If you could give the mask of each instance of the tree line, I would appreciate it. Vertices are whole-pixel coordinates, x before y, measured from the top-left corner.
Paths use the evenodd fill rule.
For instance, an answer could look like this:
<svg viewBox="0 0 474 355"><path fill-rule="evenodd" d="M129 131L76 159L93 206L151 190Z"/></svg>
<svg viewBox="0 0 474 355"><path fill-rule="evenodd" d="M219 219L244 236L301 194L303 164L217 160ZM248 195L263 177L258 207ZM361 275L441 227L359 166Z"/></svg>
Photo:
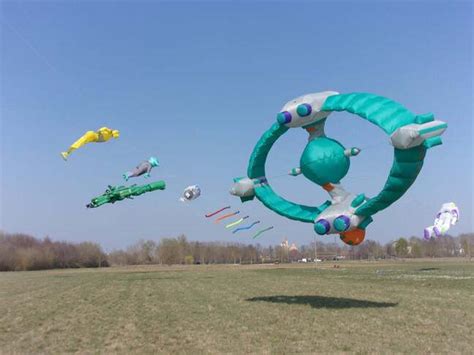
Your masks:
<svg viewBox="0 0 474 355"><path fill-rule="evenodd" d="M90 267L109 266L108 256L97 243L88 242L74 243L53 241L48 237L41 240L25 234L11 234L0 232L0 271L14 271L37 270L61 268L71 268Z"/></svg>
<svg viewBox="0 0 474 355"><path fill-rule="evenodd" d="M367 240L359 246L350 246L340 243L324 243L319 241L301 246L297 249L280 245L263 246L259 244L252 245L239 243L207 242L190 241L183 235L176 238L165 238L157 242L150 240L141 240L124 250L120 250L109 253L109 263L116 265L167 264L222 264L226 263L241 264L287 262L342 259L369 259L440 257L470 257L474 249L474 234L464 234L456 237L448 236L427 241L416 237L407 238L400 238L395 241L384 244L371 240Z"/></svg>
<svg viewBox="0 0 474 355"><path fill-rule="evenodd" d="M163 238L158 241L150 240L141 240L127 248L105 253L99 244L90 242L75 243L67 242L54 242L48 237L41 240L25 234L11 234L0 232L0 271L34 270L60 268L94 267L114 265L135 265L158 264L164 265L183 264L227 264L282 263L304 261L343 259L372 259L438 257L470 257L474 250L474 234L463 234L456 237L448 236L427 241L416 237L400 238L393 242L382 244L373 240L367 240L359 246L350 246L340 243L325 243L318 241L297 248L285 246L284 244L267 246L227 242L208 242L190 241L183 235L173 238Z"/></svg>

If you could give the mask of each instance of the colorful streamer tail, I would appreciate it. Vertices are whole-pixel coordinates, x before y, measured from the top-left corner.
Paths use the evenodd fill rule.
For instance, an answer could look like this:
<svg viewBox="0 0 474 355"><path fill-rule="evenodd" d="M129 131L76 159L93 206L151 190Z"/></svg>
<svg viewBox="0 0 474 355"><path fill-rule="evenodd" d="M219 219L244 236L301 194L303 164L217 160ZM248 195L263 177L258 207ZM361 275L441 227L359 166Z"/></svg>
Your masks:
<svg viewBox="0 0 474 355"><path fill-rule="evenodd" d="M215 223L219 223L222 220L236 215L240 213L240 211L238 211L224 215L220 217L215 220Z"/></svg>
<svg viewBox="0 0 474 355"><path fill-rule="evenodd" d="M237 225L241 223L246 219L250 217L249 216L245 216L241 218L234 222L228 224L224 227L228 229Z"/></svg>
<svg viewBox="0 0 474 355"><path fill-rule="evenodd" d="M206 218L209 218L227 209L230 209L231 207L232 206L228 206L224 207L216 211L205 215Z"/></svg>
<svg viewBox="0 0 474 355"><path fill-rule="evenodd" d="M274 228L272 225L271 227L269 227L265 229L261 230L254 235L253 238L254 239L255 239L261 235L261 234L270 230Z"/></svg>
<svg viewBox="0 0 474 355"><path fill-rule="evenodd" d="M236 229L231 233L235 233L234 234L239 231L244 230L248 230L250 229L257 224L261 222L259 221L255 221L257 222L254 222L248 226L244 227L241 227Z"/></svg>

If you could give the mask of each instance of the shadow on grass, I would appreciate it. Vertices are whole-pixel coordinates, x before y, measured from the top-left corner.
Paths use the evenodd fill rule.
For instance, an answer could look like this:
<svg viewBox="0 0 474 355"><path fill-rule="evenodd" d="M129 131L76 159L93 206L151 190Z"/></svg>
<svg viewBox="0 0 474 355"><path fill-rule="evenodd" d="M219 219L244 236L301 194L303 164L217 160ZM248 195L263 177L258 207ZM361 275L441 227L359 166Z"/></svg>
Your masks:
<svg viewBox="0 0 474 355"><path fill-rule="evenodd" d="M346 298L318 296L292 296L281 295L277 296L269 296L257 297L246 299L246 301L255 302L259 301L275 303L281 303L301 305L309 305L314 308L331 308L335 309L356 308L381 308L394 307L398 305L398 303L386 302L379 302Z"/></svg>
<svg viewBox="0 0 474 355"><path fill-rule="evenodd" d="M440 268L434 267L431 267L427 268L421 268L417 270L419 271L431 271L440 270Z"/></svg>
<svg viewBox="0 0 474 355"><path fill-rule="evenodd" d="M116 281L127 282L145 281L152 280L158 280L162 281L169 280L179 280L181 279L177 277L155 276L151 275L149 276L142 276L136 277L132 276L123 278L117 278Z"/></svg>

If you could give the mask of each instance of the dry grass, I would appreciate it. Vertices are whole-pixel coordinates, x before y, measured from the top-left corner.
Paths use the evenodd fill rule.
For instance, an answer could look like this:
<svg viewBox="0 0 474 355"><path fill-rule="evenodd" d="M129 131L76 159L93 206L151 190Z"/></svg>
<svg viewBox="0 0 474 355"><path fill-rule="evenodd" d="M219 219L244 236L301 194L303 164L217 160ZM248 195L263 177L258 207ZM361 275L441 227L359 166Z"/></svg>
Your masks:
<svg viewBox="0 0 474 355"><path fill-rule="evenodd" d="M382 262L340 263L340 268L333 268L333 263L317 265L239 266L141 267L34 272L0 273L0 353L61 353L68 352L91 353L96 352L119 353L242 353L339 352L470 353L474 347L474 264L464 260L426 261L420 262Z"/></svg>

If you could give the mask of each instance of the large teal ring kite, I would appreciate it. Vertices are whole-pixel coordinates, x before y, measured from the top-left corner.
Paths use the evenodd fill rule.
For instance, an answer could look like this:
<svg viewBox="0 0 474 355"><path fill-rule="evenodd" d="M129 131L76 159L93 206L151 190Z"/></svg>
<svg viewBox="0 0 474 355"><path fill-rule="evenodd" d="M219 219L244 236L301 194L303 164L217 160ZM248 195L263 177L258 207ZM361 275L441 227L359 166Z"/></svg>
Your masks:
<svg viewBox="0 0 474 355"><path fill-rule="evenodd" d="M372 220L372 215L388 207L402 196L414 182L421 170L427 149L442 143L440 136L447 128L447 124L434 118L433 114L416 115L392 100L376 95L364 93L339 94L335 92L323 92L301 96L288 102L277 116L277 123L264 133L256 145L250 158L246 177L236 178L230 193L240 197L243 202L250 200L256 196L265 206L279 214L291 219L314 224L315 232L321 235L338 233L346 244L356 245L362 242L365 236L365 229ZM346 111L357 115L378 126L390 136L391 143L394 147L394 157L392 167L383 189L374 198L366 198L364 194L354 195L346 191L339 182L347 174L350 164L350 157L358 154L360 150L356 148L345 149L339 142L326 136L324 130L325 121L332 111ZM274 192L267 180L265 173L265 165L268 154L275 142L291 128L302 127L309 133L309 140L300 160L300 167L291 170L290 175L303 174L306 178L323 187L329 194L331 199L318 206L307 206L294 203L284 199Z"/></svg>

